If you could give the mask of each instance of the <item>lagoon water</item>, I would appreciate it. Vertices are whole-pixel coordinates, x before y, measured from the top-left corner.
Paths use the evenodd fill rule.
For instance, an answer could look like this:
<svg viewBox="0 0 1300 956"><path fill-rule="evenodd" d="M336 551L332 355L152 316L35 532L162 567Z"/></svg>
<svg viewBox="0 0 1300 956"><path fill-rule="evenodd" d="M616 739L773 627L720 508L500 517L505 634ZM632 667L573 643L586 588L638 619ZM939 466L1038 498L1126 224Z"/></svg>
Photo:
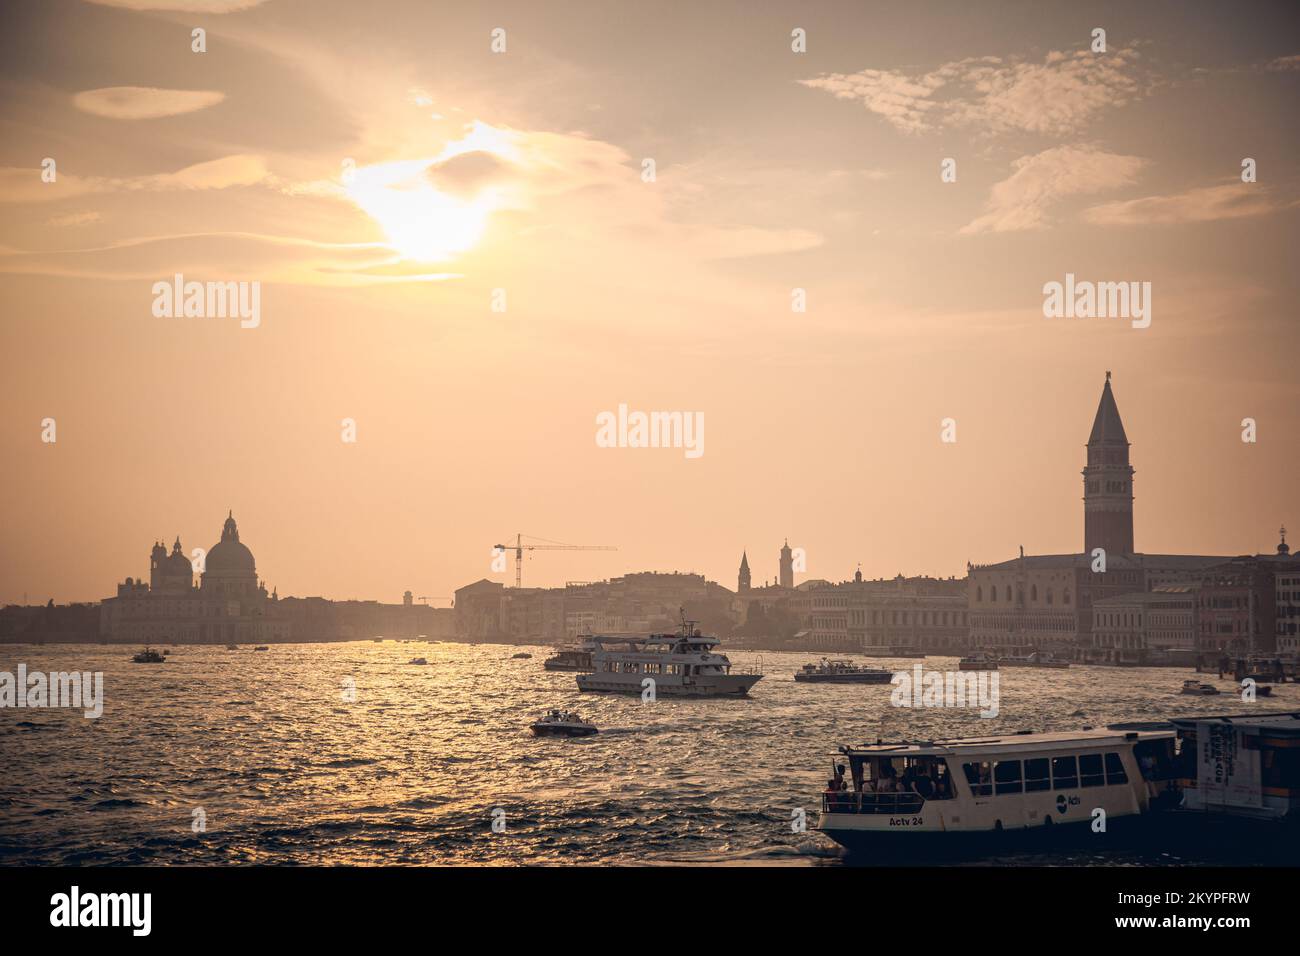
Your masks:
<svg viewBox="0 0 1300 956"><path fill-rule="evenodd" d="M1000 673L1000 714L985 720L974 711L891 707L891 686L795 684L793 673L817 654L730 652L736 666L761 665L765 676L748 700L657 700L579 694L572 674L543 671L549 648L392 641L274 645L266 652L177 645L165 665L136 665L129 660L135 648L100 645L0 645L0 671L103 671L105 702L100 719L85 719L81 711L0 708L0 864L233 864L390 865L461 864L842 865L839 848L816 833L792 831L793 812L803 808L812 827L837 745L903 737L967 736L1018 730L1065 730L1181 714L1300 709L1300 685L1279 685L1272 699L1250 706L1227 694L1206 699L1178 695L1191 670L1145 668L1008 669ZM1084 864L1251 863L1200 850L1194 843L1015 855L973 862ZM527 725L549 707L577 708L602 728L595 738L533 739ZM926 669L955 669L956 659L931 657ZM909 672L916 660L871 662ZM494 810L506 829L493 832Z"/></svg>

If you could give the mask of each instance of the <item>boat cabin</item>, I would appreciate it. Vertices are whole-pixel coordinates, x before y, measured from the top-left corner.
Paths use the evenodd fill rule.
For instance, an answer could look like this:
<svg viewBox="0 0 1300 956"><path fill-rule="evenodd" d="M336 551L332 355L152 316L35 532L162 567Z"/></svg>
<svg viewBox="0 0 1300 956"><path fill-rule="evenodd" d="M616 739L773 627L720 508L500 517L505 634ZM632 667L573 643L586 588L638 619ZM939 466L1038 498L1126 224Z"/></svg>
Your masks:
<svg viewBox="0 0 1300 956"><path fill-rule="evenodd" d="M1181 747L1176 768L1178 783L1184 794L1183 809L1261 819L1300 819L1300 712L1191 717L1172 721Z"/></svg>

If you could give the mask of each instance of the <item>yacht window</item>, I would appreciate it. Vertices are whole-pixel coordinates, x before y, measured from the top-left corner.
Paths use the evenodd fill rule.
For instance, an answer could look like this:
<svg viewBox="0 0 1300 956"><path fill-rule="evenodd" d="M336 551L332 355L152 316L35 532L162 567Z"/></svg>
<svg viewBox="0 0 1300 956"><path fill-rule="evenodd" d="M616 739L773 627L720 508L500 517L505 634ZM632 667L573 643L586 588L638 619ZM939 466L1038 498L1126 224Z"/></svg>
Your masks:
<svg viewBox="0 0 1300 956"><path fill-rule="evenodd" d="M1077 764L1075 756L1052 757L1053 789L1072 789L1078 787Z"/></svg>
<svg viewBox="0 0 1300 956"><path fill-rule="evenodd" d="M1103 759L1101 754L1086 754L1079 756L1078 761L1081 786L1085 788L1105 785L1105 780L1103 772Z"/></svg>
<svg viewBox="0 0 1300 956"><path fill-rule="evenodd" d="M994 768L995 789L997 794L1009 794L1022 792L1021 763L1018 759L1010 761L996 761Z"/></svg>
<svg viewBox="0 0 1300 956"><path fill-rule="evenodd" d="M1108 785L1124 784L1128 782L1120 754L1115 752L1110 752L1105 755L1105 770Z"/></svg>
<svg viewBox="0 0 1300 956"><path fill-rule="evenodd" d="M1049 764L1049 758L1032 758L1024 761L1024 786L1025 792L1036 792L1050 789Z"/></svg>
<svg viewBox="0 0 1300 956"><path fill-rule="evenodd" d="M963 765L966 779L974 796L988 796L992 794L991 773L991 765L987 762L979 762L977 763L967 763Z"/></svg>

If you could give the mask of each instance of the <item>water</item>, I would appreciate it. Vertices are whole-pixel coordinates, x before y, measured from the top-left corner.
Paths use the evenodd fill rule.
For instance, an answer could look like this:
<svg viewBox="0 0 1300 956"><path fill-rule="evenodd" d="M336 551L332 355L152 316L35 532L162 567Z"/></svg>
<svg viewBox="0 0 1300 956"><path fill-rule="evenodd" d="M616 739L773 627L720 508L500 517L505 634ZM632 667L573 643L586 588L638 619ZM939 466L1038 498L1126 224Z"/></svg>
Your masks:
<svg viewBox="0 0 1300 956"><path fill-rule="evenodd" d="M796 684L791 677L814 654L767 652L760 657L766 675L748 700L658 700L578 694L573 674L543 671L547 647L368 642L272 646L268 652L178 645L165 665L130 664L131 647L93 645L0 645L0 671L103 670L106 699L102 718L86 720L80 710L0 709L0 862L7 864L627 864L839 865L835 844L817 834L791 832L792 810L804 808L812 826L836 745L884 738L973 735L1022 729L1059 730L1196 712L1240 712L1249 707L1233 697L1195 698L1177 694L1189 670L1072 667L1066 670L1012 669L1001 671L1001 714L986 721L972 711L896 709L889 704L891 686ZM1185 846L1105 853L1072 851L1000 860L1012 863L1210 863ZM527 725L549 707L575 707L602 727L598 736L576 740L532 738ZM1300 685L1287 684L1258 706L1269 710L1300 709ZM928 658L927 669L955 668L955 658ZM491 832L495 809L505 811L505 833ZM345 703L343 681L356 681L356 703ZM733 664L758 663L755 653L733 652ZM206 831L192 832L195 809L206 814ZM875 662L909 671L916 660ZM532 660L510 660L521 649L533 652Z"/></svg>

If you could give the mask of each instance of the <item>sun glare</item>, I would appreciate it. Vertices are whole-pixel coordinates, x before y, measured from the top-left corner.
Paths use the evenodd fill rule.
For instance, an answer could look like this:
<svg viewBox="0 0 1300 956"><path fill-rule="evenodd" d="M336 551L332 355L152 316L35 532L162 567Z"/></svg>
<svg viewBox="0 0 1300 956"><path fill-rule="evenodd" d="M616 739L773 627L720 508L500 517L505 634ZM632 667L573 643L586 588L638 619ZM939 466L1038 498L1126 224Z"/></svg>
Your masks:
<svg viewBox="0 0 1300 956"><path fill-rule="evenodd" d="M439 190L428 179L427 172L433 160L422 159L383 163L357 169L346 188L349 197L383 228L389 243L402 258L424 262L443 261L470 250L482 238L488 217L498 206L496 190L490 188L482 190L471 197L462 197Z"/></svg>

